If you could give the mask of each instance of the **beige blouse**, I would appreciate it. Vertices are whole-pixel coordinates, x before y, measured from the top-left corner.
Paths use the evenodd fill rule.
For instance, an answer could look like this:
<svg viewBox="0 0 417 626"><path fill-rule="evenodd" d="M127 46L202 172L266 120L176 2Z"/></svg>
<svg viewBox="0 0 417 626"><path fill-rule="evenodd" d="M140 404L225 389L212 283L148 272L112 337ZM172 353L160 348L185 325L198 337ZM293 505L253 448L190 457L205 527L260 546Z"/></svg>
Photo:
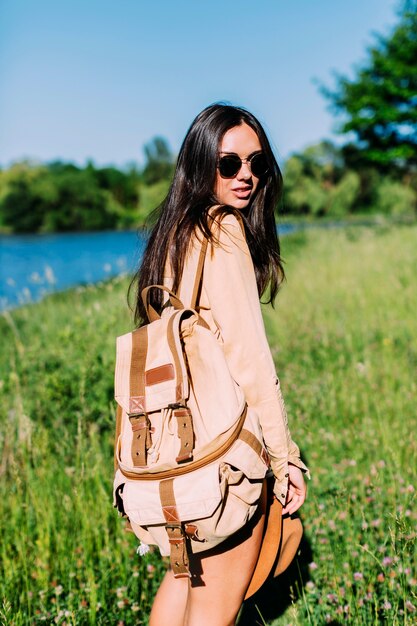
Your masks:
<svg viewBox="0 0 417 626"><path fill-rule="evenodd" d="M309 471L300 458L299 448L291 438L286 411L272 356L267 340L262 316L253 264L243 231L235 215L225 215L220 223L218 218L212 228L218 241L208 245L204 267L199 305L201 315L209 325L223 347L226 359L232 376L243 389L248 406L254 409L258 414L275 479L274 492L280 502L285 504L288 482L288 463L298 466L309 475ZM185 306L189 306L201 244L194 235L189 247L179 291L179 296ZM164 283L169 288L172 284L169 262L166 263Z"/></svg>

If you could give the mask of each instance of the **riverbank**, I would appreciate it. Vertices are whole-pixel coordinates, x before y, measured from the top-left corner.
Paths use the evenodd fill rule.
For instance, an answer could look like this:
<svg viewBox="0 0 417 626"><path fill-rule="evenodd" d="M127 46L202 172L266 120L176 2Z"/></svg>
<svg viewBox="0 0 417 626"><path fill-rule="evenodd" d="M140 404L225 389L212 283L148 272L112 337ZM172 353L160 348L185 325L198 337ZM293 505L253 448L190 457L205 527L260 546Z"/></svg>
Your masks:
<svg viewBox="0 0 417 626"><path fill-rule="evenodd" d="M120 274L133 274L139 262L146 240L146 232L140 229L120 231L105 231L17 235L0 236L0 311L39 301L48 293L59 291L77 286L98 283ZM330 229L351 226L388 226L392 224L407 223L404 217L400 223L384 215L352 215L344 220L294 218L294 217L280 219L278 225L279 235L284 236L295 231L316 228Z"/></svg>
<svg viewBox="0 0 417 626"><path fill-rule="evenodd" d="M308 499L302 510L306 541L293 574L256 601L266 623L282 626L290 624L414 624L417 613L416 547L417 423L415 408L417 349L416 294L417 226L335 228L333 232L310 228L287 236L281 241L287 277L274 310L265 309L265 320L288 411L292 433L313 473ZM16 626L46 623L146 625L151 601L164 567L156 553L139 559L134 537L122 531L123 525L111 507L112 443L114 423L113 380L115 336L131 330L131 317L125 301L127 278L120 278L45 297L41 302L0 315L0 330L4 343L0 359L0 413L2 417L0 509L3 526L1 547L0 593L4 603L0 613ZM278 606L287 606L285 614L277 617ZM288 584L292 593L280 599Z"/></svg>

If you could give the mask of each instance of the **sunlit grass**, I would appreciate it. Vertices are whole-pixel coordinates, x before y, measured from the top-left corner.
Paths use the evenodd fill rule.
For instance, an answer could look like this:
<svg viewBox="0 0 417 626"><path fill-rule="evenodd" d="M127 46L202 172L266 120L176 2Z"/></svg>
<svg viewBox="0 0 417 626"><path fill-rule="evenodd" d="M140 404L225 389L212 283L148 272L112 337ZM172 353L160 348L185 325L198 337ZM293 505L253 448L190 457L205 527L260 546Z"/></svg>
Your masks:
<svg viewBox="0 0 417 626"><path fill-rule="evenodd" d="M311 552L308 556L310 580L294 581L293 603L273 624L412 624L417 622L416 496L417 452L416 434L417 296L416 288L417 228L397 226L302 232L282 239L288 280L278 298L276 310L265 309L266 323L286 401L293 437L299 444L313 474L302 516ZM1 464L0 624L146 624L152 598L165 566L155 553L142 560L136 553L137 541L125 531L111 504L112 454L114 403L112 399L115 337L131 329L131 318L125 303L126 278L58 294L0 317L2 352L0 358Z"/></svg>

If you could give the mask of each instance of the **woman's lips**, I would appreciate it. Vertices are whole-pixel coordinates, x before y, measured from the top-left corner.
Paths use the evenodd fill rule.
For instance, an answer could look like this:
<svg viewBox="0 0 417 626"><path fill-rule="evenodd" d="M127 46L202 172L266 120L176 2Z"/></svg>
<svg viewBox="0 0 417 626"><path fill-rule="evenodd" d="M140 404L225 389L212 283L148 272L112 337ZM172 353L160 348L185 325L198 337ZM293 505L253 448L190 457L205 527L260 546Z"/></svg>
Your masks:
<svg viewBox="0 0 417 626"><path fill-rule="evenodd" d="M252 188L249 186L244 187L236 188L232 189L233 193L240 199L246 199L250 194Z"/></svg>

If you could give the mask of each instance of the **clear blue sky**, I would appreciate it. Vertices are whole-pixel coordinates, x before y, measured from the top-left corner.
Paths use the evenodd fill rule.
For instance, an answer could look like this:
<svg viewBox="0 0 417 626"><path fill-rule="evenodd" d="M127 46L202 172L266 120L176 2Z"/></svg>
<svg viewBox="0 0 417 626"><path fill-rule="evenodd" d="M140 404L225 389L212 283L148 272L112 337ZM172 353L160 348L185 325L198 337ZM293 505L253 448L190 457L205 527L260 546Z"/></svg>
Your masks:
<svg viewBox="0 0 417 626"><path fill-rule="evenodd" d="M58 158L84 163L90 157L98 164L124 164L132 160L143 161L142 145L157 134L165 136L176 152L192 119L206 105L219 99L247 106L265 125L280 158L332 134L335 121L313 82L314 77L332 86L332 70L348 73L366 57L366 47L373 42L372 32L386 33L395 22L398 0L215 0L208 2L193 0L0 0L0 166L25 157L47 160Z"/></svg>

